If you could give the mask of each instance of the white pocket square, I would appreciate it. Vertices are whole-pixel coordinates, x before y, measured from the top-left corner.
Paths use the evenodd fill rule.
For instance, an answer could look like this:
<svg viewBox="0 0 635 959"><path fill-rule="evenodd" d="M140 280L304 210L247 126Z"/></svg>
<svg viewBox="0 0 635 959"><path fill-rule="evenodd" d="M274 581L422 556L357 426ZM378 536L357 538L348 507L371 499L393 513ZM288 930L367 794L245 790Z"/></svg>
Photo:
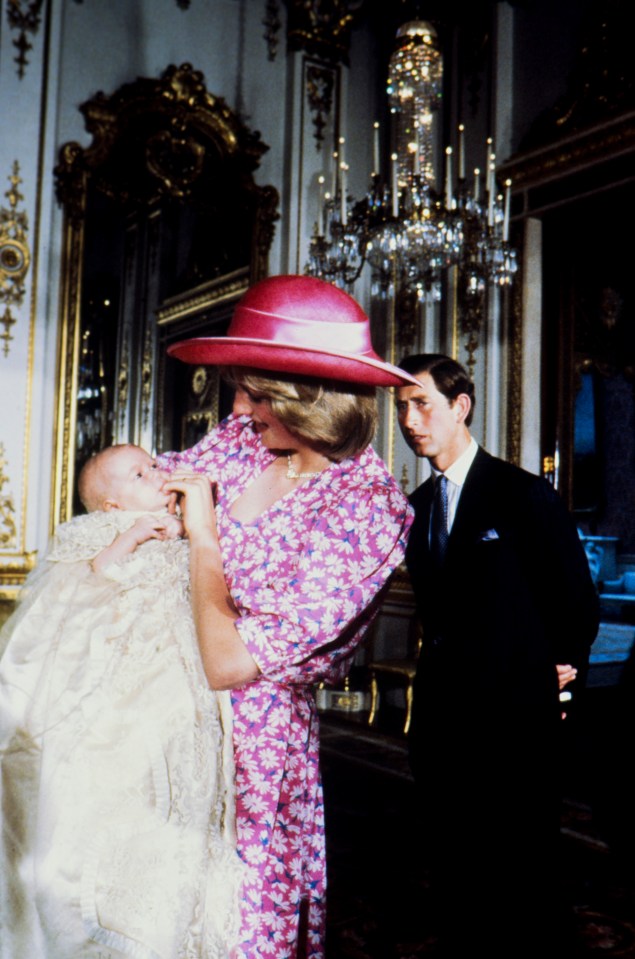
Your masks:
<svg viewBox="0 0 635 959"><path fill-rule="evenodd" d="M489 529L479 535L478 540L484 542L498 540L499 536L498 532L494 529Z"/></svg>

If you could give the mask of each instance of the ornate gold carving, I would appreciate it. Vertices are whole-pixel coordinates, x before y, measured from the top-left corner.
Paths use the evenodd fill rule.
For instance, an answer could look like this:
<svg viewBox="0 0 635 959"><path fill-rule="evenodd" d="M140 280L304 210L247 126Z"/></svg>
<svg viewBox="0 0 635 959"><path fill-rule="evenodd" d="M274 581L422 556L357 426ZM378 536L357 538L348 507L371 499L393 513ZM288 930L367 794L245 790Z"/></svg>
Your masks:
<svg viewBox="0 0 635 959"><path fill-rule="evenodd" d="M184 415L181 430L181 443L183 448L189 447L200 440L218 423L219 413L219 378L218 369L211 367L200 366L194 368L191 374L189 387L191 400L194 406Z"/></svg>
<svg viewBox="0 0 635 959"><path fill-rule="evenodd" d="M288 0L287 38L289 49L294 50L302 49L311 55L335 62L347 62L350 43L350 35L352 27L358 18L362 7L362 1L353 2L349 0Z"/></svg>
<svg viewBox="0 0 635 959"><path fill-rule="evenodd" d="M18 52L14 59L18 67L18 77L22 79L28 64L27 53L32 49L32 45L27 38L27 33L36 34L41 22L40 13L44 0L31 0L26 6L22 0L8 0L7 17L10 29L18 31L18 37L12 41Z"/></svg>
<svg viewBox="0 0 635 959"><path fill-rule="evenodd" d="M17 539L15 517L15 509L12 495L4 491L4 487L9 481L9 477L5 473L5 469L8 464L5 458L5 449L4 444L0 443L0 547L5 548L11 548L16 546Z"/></svg>
<svg viewBox="0 0 635 959"><path fill-rule="evenodd" d="M271 61L275 60L278 44L278 34L281 26L281 22L279 16L279 5L278 0L267 0L266 7L265 17L262 22L265 27L265 32L264 37L267 43L268 51L268 59Z"/></svg>
<svg viewBox="0 0 635 959"><path fill-rule="evenodd" d="M119 367L117 381L117 404L119 431L123 431L126 420L130 378L129 376L130 368L129 337L124 332L121 348L121 354L119 360Z"/></svg>
<svg viewBox="0 0 635 959"><path fill-rule="evenodd" d="M13 556L8 560L0 554L1 565L0 570L0 602L5 603L13 603L18 599L21 588L29 573L35 566L38 551L31 552L25 552L18 556ZM0 615L0 619L7 618Z"/></svg>
<svg viewBox="0 0 635 959"><path fill-rule="evenodd" d="M168 67L159 80L142 78L123 86L111 96L100 93L80 107L94 142L86 151L73 142L62 147L59 163L55 171L58 197L69 211L81 215L85 175L98 169L97 188L124 204L150 203L163 194L182 200L191 194L193 186L203 174L205 157L211 162L232 160L237 163L243 176L255 170L267 148L261 141L259 134L247 130L222 100L207 92L202 73L187 64ZM150 125L158 115L164 118L163 130L158 131ZM128 150L114 150L116 140L127 141ZM246 180L246 185L258 198L259 188Z"/></svg>
<svg viewBox="0 0 635 959"><path fill-rule="evenodd" d="M306 89L308 102L313 118L314 134L318 151L324 140L324 130L332 105L336 74L333 68L309 62L306 73Z"/></svg>
<svg viewBox="0 0 635 959"><path fill-rule="evenodd" d="M11 333L11 328L17 321L12 315L10 309L6 306L4 313L0 318L0 322L4 327L4 332L0 336L0 340L4 340L3 351L5 357L8 356L9 350L9 344L13 337Z"/></svg>
<svg viewBox="0 0 635 959"><path fill-rule="evenodd" d="M149 323L145 327L144 343L141 368L141 405L142 427L144 430L149 422L150 412L154 381L154 374L155 330L153 325Z"/></svg>
<svg viewBox="0 0 635 959"><path fill-rule="evenodd" d="M19 305L23 302L25 291L24 280L30 265L31 256L27 238L28 230L28 218L25 212L17 209L18 205L25 198L19 191L19 184L23 181L19 175L19 161L14 161L12 174L8 178L12 186L5 194L9 201L9 207L0 207L0 303L4 302L6 307L0 321L4 328L0 338L3 342L3 350L5 357L9 355L9 345L13 337L10 329L17 322L10 309L11 305Z"/></svg>
<svg viewBox="0 0 635 959"><path fill-rule="evenodd" d="M275 224L279 217L277 210L279 202L279 196L275 187L269 185L259 188L259 202L257 208L252 241L251 278L252 282L266 275L268 264L268 256L275 232Z"/></svg>
<svg viewBox="0 0 635 959"><path fill-rule="evenodd" d="M236 301L249 287L249 268L242 268L220 278L212 280L186 293L172 297L166 300L163 307L157 311L157 321L160 326L165 326L192 316L196 316L212 308L218 307L221 303Z"/></svg>

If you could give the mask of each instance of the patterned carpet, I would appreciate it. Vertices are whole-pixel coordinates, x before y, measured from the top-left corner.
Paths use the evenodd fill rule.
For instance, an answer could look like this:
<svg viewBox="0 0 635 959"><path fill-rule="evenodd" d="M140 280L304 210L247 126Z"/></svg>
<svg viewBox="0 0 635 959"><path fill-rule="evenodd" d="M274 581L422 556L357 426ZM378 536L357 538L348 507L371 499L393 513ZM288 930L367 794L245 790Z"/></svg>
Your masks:
<svg viewBox="0 0 635 959"><path fill-rule="evenodd" d="M400 735L370 731L362 720L331 713L322 716L322 760L326 802L328 867L329 873L327 959L411 959L436 956L435 918L425 861L414 828L414 790L408 767L404 740ZM635 959L635 846L617 846L621 837L613 830L613 846L596 825L598 807L605 823L616 820L609 790L595 789L596 803L587 801L593 777L578 782L572 776L570 793L564 808L562 824L563 864L562 886L572 910L579 943L574 959ZM604 782L602 767L596 764L592 748L586 767ZM635 808L629 804L627 818L635 817Z"/></svg>

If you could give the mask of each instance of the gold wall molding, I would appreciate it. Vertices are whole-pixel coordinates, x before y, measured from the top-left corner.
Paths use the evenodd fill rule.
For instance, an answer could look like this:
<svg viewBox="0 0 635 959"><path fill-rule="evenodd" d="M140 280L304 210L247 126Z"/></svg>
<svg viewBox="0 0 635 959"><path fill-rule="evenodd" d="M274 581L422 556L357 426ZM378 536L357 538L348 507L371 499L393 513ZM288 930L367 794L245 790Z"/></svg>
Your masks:
<svg viewBox="0 0 635 959"><path fill-rule="evenodd" d="M14 603L18 598L22 587L28 575L35 566L37 558L37 550L16 555L6 556L0 552L0 602Z"/></svg>
<svg viewBox="0 0 635 959"><path fill-rule="evenodd" d="M538 149L516 155L499 168L501 178L512 179L512 218L540 216L550 210L583 197L635 180L635 111L615 118L611 121L581 131Z"/></svg>
<svg viewBox="0 0 635 959"><path fill-rule="evenodd" d="M32 45L28 39L27 34L36 35L41 22L41 10L44 4L44 0L31 0L27 3L22 0L8 0L7 9L7 19L10 29L17 32L18 36L13 40L13 44L17 51L17 55L14 59L17 65L17 72L19 79L23 78L28 63L27 54L32 49Z"/></svg>
<svg viewBox="0 0 635 959"><path fill-rule="evenodd" d="M28 218L26 212L17 208L25 200L18 187L22 182L18 160L13 163L12 173L8 177L11 185L4 195L9 201L9 206L0 206L0 303L6 306L0 318L0 323L4 329L0 336L3 343L3 352L5 357L9 356L10 344L13 339L12 328L17 322L10 307L22 305L26 291L24 283L31 261L31 253L28 240Z"/></svg>
<svg viewBox="0 0 635 959"><path fill-rule="evenodd" d="M15 518L15 508L13 498L10 492L5 491L4 487L10 483L10 478L5 471L8 464L5 454L4 444L0 442L0 549L13 549L17 544L17 530Z"/></svg>

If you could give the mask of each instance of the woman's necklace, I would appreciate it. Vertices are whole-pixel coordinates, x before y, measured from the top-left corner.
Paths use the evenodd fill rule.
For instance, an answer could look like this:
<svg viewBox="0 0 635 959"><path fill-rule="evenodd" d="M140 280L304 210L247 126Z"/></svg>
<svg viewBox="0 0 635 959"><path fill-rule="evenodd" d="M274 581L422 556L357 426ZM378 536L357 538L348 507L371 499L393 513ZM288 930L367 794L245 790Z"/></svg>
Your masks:
<svg viewBox="0 0 635 959"><path fill-rule="evenodd" d="M293 465L291 454L287 454L287 460L288 468L286 473L286 477L291 480L315 477L323 471L319 470L314 472L297 472Z"/></svg>

